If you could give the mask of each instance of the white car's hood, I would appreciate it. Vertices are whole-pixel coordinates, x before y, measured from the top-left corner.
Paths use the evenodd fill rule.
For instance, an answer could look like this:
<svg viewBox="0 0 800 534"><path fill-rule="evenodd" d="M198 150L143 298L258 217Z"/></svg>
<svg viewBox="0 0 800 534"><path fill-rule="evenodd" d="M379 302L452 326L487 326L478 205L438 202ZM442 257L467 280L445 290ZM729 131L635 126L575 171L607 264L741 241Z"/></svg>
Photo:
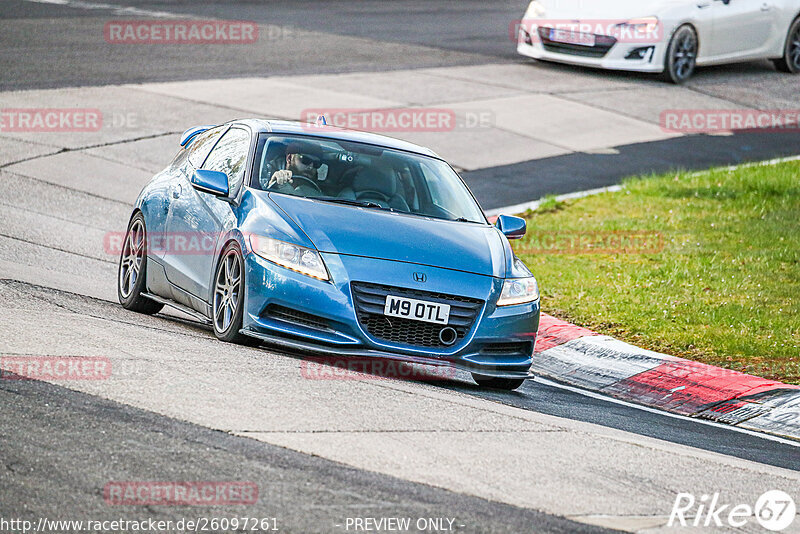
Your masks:
<svg viewBox="0 0 800 534"><path fill-rule="evenodd" d="M636 17L657 16L668 7L683 4L689 4L688 0L543 0L539 1L545 9L545 13L535 18L563 20L585 20L589 19L602 20L606 19L623 20Z"/></svg>

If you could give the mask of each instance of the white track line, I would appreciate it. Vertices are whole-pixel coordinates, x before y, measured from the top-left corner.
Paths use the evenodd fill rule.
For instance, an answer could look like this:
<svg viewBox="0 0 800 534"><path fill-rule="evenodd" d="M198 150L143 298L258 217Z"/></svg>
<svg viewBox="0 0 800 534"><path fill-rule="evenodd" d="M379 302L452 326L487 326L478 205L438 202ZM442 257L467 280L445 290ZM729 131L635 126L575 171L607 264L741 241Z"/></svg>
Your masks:
<svg viewBox="0 0 800 534"><path fill-rule="evenodd" d="M91 10L107 10L116 15L128 16L133 15L145 17L176 19L196 19L197 17L192 15L180 14L163 11L157 11L126 6L86 1L82 0L24 0L31 3L58 5L73 8Z"/></svg>
<svg viewBox="0 0 800 534"><path fill-rule="evenodd" d="M716 427L746 434L768 440L796 447L800 447L800 441L793 440L740 427L733 425L725 424L705 419L695 418L669 412L647 406L637 404L603 395L603 394L555 382L548 379L537 376L534 381L542 384L576 393L584 396L617 404L636 409L672 418L684 420ZM596 423L602 426L607 426L600 423Z"/></svg>

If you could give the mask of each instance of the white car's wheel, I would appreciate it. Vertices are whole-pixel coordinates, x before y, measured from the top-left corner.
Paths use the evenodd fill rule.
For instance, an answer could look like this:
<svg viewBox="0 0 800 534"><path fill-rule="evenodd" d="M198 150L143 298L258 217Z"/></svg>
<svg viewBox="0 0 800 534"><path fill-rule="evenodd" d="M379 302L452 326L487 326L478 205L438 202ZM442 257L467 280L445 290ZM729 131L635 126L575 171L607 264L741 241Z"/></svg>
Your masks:
<svg viewBox="0 0 800 534"><path fill-rule="evenodd" d="M783 57L772 61L778 71L795 74L800 73L800 16L790 25L785 45Z"/></svg>
<svg viewBox="0 0 800 534"><path fill-rule="evenodd" d="M693 27L689 25L683 25L674 32L666 53L664 68L664 78L669 82L676 84L681 84L687 81L695 71L698 49L698 39L697 34Z"/></svg>

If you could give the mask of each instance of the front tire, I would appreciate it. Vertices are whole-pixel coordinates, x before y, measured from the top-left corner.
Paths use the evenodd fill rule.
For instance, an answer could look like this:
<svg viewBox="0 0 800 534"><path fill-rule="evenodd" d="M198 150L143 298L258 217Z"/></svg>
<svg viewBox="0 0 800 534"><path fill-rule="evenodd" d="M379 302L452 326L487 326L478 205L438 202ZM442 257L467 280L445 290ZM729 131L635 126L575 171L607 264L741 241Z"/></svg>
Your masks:
<svg viewBox="0 0 800 534"><path fill-rule="evenodd" d="M240 333L243 321L244 305L244 263L242 253L237 243L231 242L225 248L221 256L214 278L214 290L212 302L212 323L215 336L222 341L243 344L252 344L251 338L245 336Z"/></svg>
<svg viewBox="0 0 800 534"><path fill-rule="evenodd" d="M666 81L675 84L683 84L692 76L695 70L698 51L699 47L697 34L693 27L689 25L683 25L675 31L666 52L663 76Z"/></svg>
<svg viewBox="0 0 800 534"><path fill-rule="evenodd" d="M486 376L474 373L472 373L473 380L480 386L486 388L510 391L516 390L518 388L524 383L524 379L517 379L493 377Z"/></svg>
<svg viewBox="0 0 800 534"><path fill-rule="evenodd" d="M119 262L117 282L118 298L121 305L126 309L137 312L151 315L157 313L163 308L163 304L154 301L143 296L142 293L146 292L147 245L147 237L144 217L141 212L137 212L130 221L124 240Z"/></svg>
<svg viewBox="0 0 800 534"><path fill-rule="evenodd" d="M778 71L793 74L800 73L800 17L797 17L790 26L785 45L783 58L773 59L773 63Z"/></svg>

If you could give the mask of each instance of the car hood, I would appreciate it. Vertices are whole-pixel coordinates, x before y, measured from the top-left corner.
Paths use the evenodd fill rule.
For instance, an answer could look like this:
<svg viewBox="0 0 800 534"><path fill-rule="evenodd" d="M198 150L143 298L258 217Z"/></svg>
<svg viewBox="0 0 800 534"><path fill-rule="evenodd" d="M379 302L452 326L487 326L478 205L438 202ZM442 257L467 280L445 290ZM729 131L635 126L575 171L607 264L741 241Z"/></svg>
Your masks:
<svg viewBox="0 0 800 534"><path fill-rule="evenodd" d="M291 196L270 193L270 198L305 232L320 252L335 253L413 263L497 277L505 277L505 244L498 230L489 225L440 220L406 215L375 209L355 207Z"/></svg>
<svg viewBox="0 0 800 534"><path fill-rule="evenodd" d="M659 15L664 8L682 3L689 3L684 0L614 0L601 2L581 0L540 0L540 3L546 8L542 18L559 20L563 19L576 20L596 19L600 21L609 19L616 20L655 15Z"/></svg>

